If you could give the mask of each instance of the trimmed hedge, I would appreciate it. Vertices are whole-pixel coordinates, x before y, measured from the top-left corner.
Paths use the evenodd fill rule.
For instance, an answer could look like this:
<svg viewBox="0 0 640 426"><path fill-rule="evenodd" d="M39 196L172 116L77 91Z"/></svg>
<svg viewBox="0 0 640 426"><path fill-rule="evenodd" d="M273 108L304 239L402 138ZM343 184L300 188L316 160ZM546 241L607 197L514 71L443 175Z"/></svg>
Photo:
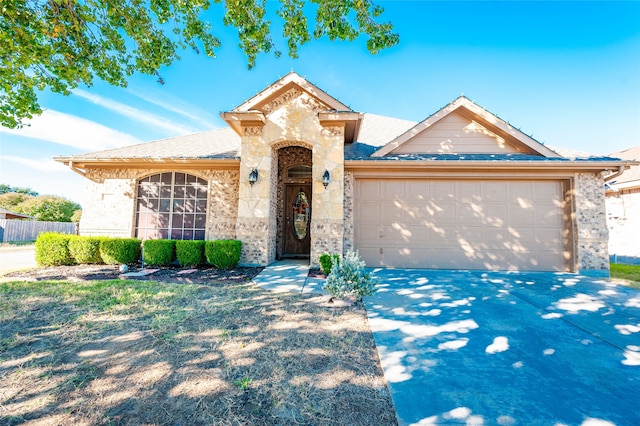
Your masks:
<svg viewBox="0 0 640 426"><path fill-rule="evenodd" d="M141 252L141 240L134 238L101 238L100 249L100 254L105 264L132 264L137 262L140 260Z"/></svg>
<svg viewBox="0 0 640 426"><path fill-rule="evenodd" d="M205 254L208 262L217 268L222 269L226 269L234 267L239 263L241 252L242 243L238 240L213 240L211 241L206 241L205 246Z"/></svg>
<svg viewBox="0 0 640 426"><path fill-rule="evenodd" d="M143 260L145 265L162 266L169 266L174 260L176 240L158 239L155 240L145 240L143 244L144 251L143 252Z"/></svg>
<svg viewBox="0 0 640 426"><path fill-rule="evenodd" d="M68 241L68 250L73 261L77 264L99 264L103 263L100 253L100 246L101 238L96 237L72 236Z"/></svg>
<svg viewBox="0 0 640 426"><path fill-rule="evenodd" d="M175 243L176 258L182 266L197 266L204 263L204 259L205 241L201 240L177 240Z"/></svg>
<svg viewBox="0 0 640 426"><path fill-rule="evenodd" d="M72 235L66 234L62 234L51 232L38 234L35 244L35 257L36 261L39 266L46 266L69 265L74 263L69 252L68 243Z"/></svg>
<svg viewBox="0 0 640 426"><path fill-rule="evenodd" d="M340 256L337 254L331 254L325 253L319 256L319 263L321 267L322 272L326 275L330 274L333 264L339 264L340 260Z"/></svg>

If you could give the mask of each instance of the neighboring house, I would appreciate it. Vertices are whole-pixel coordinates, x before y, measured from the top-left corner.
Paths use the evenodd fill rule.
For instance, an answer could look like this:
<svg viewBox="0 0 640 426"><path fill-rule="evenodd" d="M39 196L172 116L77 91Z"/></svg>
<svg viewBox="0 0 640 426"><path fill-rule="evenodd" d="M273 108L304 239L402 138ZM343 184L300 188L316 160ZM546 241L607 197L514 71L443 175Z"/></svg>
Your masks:
<svg viewBox="0 0 640 426"><path fill-rule="evenodd" d="M608 274L608 259L603 176L619 169L621 161L609 158L566 159L462 96L419 123L355 111L296 74L292 72L232 110L220 114L230 127L126 147L56 159L87 178L81 229L82 235L107 235L142 238L209 239L237 238L243 242L242 265L265 265L283 257L307 257L315 265L320 254L357 249L368 266L508 270L579 271Z"/></svg>
<svg viewBox="0 0 640 426"><path fill-rule="evenodd" d="M607 217L609 232L609 251L615 262L640 264L640 165L635 164L618 176L612 177L606 188L606 199ZM620 158L624 160L640 160L640 145L623 151L611 154L611 157Z"/></svg>
<svg viewBox="0 0 640 426"><path fill-rule="evenodd" d="M7 210L3 208L0 208L0 219L28 219L32 220L34 218L33 217L26 215Z"/></svg>

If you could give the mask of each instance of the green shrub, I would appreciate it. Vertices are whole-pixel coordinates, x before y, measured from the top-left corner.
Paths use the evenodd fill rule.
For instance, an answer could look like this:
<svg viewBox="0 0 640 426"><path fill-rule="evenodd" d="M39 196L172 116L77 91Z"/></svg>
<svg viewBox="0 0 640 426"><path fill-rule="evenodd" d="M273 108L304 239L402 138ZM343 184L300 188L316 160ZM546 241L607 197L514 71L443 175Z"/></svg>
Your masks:
<svg viewBox="0 0 640 426"><path fill-rule="evenodd" d="M103 263L100 253L100 238L80 236L72 236L68 242L68 248L71 258L78 264L96 264Z"/></svg>
<svg viewBox="0 0 640 426"><path fill-rule="evenodd" d="M35 244L35 256L37 264L41 266L45 266L68 265L73 264L73 260L70 255L68 245L69 239L74 236L67 234L62 234L51 232L38 234Z"/></svg>
<svg viewBox="0 0 640 426"><path fill-rule="evenodd" d="M181 266L196 266L204 263L204 257L205 241L201 240L178 240L175 245L176 257Z"/></svg>
<svg viewBox="0 0 640 426"><path fill-rule="evenodd" d="M145 265L167 266L171 264L175 258L174 256L175 250L175 240L158 239L156 240L146 240L143 244L143 260Z"/></svg>
<svg viewBox="0 0 640 426"><path fill-rule="evenodd" d="M349 250L341 260L340 262L334 264L327 278L323 288L329 292L331 296L338 298L353 297L359 300L366 296L374 294L376 282L369 272L365 271L365 262L361 260L357 252Z"/></svg>
<svg viewBox="0 0 640 426"><path fill-rule="evenodd" d="M337 254L331 254L325 253L319 256L319 261L322 272L327 276L331 271L332 265L340 262L340 256Z"/></svg>
<svg viewBox="0 0 640 426"><path fill-rule="evenodd" d="M118 238L102 237L100 240L100 254L105 264L132 264L139 261L141 252L141 242L139 239L131 238Z"/></svg>
<svg viewBox="0 0 640 426"><path fill-rule="evenodd" d="M240 259L242 243L238 240L214 240L205 242L205 254L208 262L217 268L222 269L227 269L236 266Z"/></svg>

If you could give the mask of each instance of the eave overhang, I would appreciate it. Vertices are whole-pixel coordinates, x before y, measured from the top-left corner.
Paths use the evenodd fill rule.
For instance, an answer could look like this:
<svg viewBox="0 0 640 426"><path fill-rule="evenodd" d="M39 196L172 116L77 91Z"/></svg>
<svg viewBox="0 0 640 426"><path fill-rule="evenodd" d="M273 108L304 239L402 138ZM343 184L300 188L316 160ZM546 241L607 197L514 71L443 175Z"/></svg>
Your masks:
<svg viewBox="0 0 640 426"><path fill-rule="evenodd" d="M252 110L250 111L238 111L222 112L220 115L235 132L242 137L244 134L244 128L249 127L262 127L266 122L266 116L260 111Z"/></svg>
<svg viewBox="0 0 640 426"><path fill-rule="evenodd" d="M344 131L345 143L351 143L357 139L361 124L364 117L364 114L352 111L327 111L318 113L319 122L323 127L344 126Z"/></svg>
<svg viewBox="0 0 640 426"><path fill-rule="evenodd" d="M98 158L88 159L69 157L54 157L54 160L67 166L73 171L84 176L88 168L101 168L112 169L125 168L129 169L148 168L166 168L176 166L186 170L206 169L227 170L235 170L239 168L240 162L240 158L189 158L185 157L163 158L154 157L138 158Z"/></svg>
<svg viewBox="0 0 640 426"><path fill-rule="evenodd" d="M493 161L449 160L408 160L404 161L392 160L345 160L345 170L354 171L374 171L379 172L385 170L390 172L397 171L426 172L481 172L486 171L511 172L532 171L544 173L569 172L573 173L582 172L596 173L603 172L607 175L618 172L622 168L629 168L635 162L603 161Z"/></svg>

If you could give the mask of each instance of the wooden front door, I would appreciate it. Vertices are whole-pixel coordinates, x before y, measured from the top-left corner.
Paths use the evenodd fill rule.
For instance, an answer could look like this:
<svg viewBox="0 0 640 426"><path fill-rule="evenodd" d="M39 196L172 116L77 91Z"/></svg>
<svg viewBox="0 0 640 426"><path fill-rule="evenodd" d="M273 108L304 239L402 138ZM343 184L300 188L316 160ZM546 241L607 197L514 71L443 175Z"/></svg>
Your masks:
<svg viewBox="0 0 640 426"><path fill-rule="evenodd" d="M310 257L310 233L311 211L311 185L302 184L289 184L285 186L284 222L282 231L284 238L284 250L283 257Z"/></svg>

